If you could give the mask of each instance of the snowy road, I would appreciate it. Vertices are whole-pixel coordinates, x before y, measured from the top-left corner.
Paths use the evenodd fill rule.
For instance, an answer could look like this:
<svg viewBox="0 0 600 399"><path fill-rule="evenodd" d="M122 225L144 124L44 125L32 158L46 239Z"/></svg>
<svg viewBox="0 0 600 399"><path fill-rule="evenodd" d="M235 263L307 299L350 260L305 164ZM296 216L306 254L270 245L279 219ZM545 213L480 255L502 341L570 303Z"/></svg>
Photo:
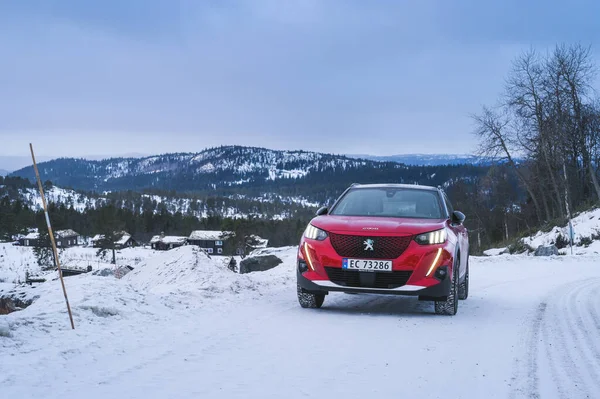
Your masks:
<svg viewBox="0 0 600 399"><path fill-rule="evenodd" d="M196 297L177 292L168 300L141 290L123 292L125 282L116 280L100 285L80 279L69 280L71 287L81 286L82 295L73 294L79 328L74 333L66 329L66 316L58 312L61 296L52 297L58 313L45 313L34 305L9 319L12 338L0 338L0 382L2 397L11 398L352 398L364 397L453 398L600 398L600 257L562 257L551 259L505 256L472 259L470 299L461 301L457 317L434 316L431 304L411 298L337 294L328 295L321 310L300 309L295 298L293 265L261 275L255 291L242 286L237 295ZM114 298L107 308L83 304L108 301L107 297ZM43 323L41 331L35 324Z"/></svg>

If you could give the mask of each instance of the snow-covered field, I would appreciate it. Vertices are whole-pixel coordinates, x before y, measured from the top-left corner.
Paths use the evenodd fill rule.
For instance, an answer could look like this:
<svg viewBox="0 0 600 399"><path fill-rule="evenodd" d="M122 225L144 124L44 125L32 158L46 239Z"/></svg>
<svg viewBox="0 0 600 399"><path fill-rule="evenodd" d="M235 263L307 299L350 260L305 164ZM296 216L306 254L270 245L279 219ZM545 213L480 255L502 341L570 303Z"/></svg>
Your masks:
<svg viewBox="0 0 600 399"><path fill-rule="evenodd" d="M24 282L27 272L33 276L43 276L54 273L43 272L37 263L31 247L14 246L8 243L0 243L0 283L13 283ZM81 268L86 269L90 265L93 271L115 267L111 263L112 257L112 253L109 252L102 256L97 257L97 249L89 247L73 247L59 250L59 257L61 264L64 268ZM128 248L116 251L116 260L117 266L130 266L134 267L148 258L155 256L158 252L151 249L138 247L139 248Z"/></svg>
<svg viewBox="0 0 600 399"><path fill-rule="evenodd" d="M600 398L600 255L550 257L510 256L471 258L471 290L469 299L461 302L456 317L434 316L431 303L406 297L330 294L321 310L300 309L296 301L294 265L296 247L261 250L281 257L285 263L270 271L238 275L226 269L223 262L186 246L172 251L152 254L122 279L85 275L65 278L77 329L70 330L59 281L54 280L26 290L25 295L40 297L27 309L0 317L0 390L2 398L389 398Z"/></svg>

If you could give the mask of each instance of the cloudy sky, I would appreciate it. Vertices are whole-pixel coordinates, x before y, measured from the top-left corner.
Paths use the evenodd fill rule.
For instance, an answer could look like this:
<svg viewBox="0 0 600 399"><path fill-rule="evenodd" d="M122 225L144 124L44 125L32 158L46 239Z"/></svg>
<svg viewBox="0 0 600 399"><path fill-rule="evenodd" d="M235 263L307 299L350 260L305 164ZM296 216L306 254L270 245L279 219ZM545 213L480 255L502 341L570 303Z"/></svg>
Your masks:
<svg viewBox="0 0 600 399"><path fill-rule="evenodd" d="M27 155L28 143L33 142L39 154L53 156L75 156L192 151L223 144L255 145L279 149L302 149L341 153L367 153L374 154L470 152L475 147L469 115L496 100L512 58L531 46L544 50L559 42L591 44L595 55L600 51L600 3L596 0L572 0L568 2L505 0L501 1L393 0L230 0L4 0L0 2L0 155Z"/></svg>

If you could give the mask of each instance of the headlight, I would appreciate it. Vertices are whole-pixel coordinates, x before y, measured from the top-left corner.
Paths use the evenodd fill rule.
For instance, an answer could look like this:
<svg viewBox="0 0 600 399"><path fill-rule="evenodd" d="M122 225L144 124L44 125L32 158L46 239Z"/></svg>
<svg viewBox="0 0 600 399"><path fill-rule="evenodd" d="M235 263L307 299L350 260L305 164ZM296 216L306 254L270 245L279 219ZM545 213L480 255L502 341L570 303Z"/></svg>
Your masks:
<svg viewBox="0 0 600 399"><path fill-rule="evenodd" d="M447 233L445 228L439 230L426 233L418 235L414 238L416 242L421 245L426 245L441 244L446 242L447 237Z"/></svg>
<svg viewBox="0 0 600 399"><path fill-rule="evenodd" d="M321 241L327 238L327 233L324 231L310 224L309 224L306 229L304 235L306 238Z"/></svg>

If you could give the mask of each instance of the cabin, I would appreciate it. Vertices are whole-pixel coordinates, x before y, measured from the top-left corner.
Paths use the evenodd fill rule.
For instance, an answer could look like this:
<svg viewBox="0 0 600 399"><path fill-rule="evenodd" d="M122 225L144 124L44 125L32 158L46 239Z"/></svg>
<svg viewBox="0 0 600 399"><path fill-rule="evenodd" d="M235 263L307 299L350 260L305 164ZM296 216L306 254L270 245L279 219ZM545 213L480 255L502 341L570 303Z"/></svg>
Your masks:
<svg viewBox="0 0 600 399"><path fill-rule="evenodd" d="M38 245L39 235L39 233L35 232L31 232L24 236L20 237L18 241L21 246L29 246L33 247Z"/></svg>
<svg viewBox="0 0 600 399"><path fill-rule="evenodd" d="M116 249L120 249L132 247L136 247L138 244L136 240L130 235L131 234L126 233L121 236L121 237L115 244Z"/></svg>
<svg viewBox="0 0 600 399"><path fill-rule="evenodd" d="M55 240L57 248L66 248L75 246L79 245L80 235L72 230L69 229L65 230L59 230L54 233ZM32 247L39 246L39 233L35 232L32 232L20 238L19 242L21 246L30 246Z"/></svg>
<svg viewBox="0 0 600 399"><path fill-rule="evenodd" d="M198 246L209 254L224 255L232 251L228 251L229 246L225 245L227 241L236 235L232 232L202 230L198 230L191 233L188 239L188 244Z"/></svg>
<svg viewBox="0 0 600 399"><path fill-rule="evenodd" d="M168 250L186 245L187 245L188 237L182 236L166 236L163 234L159 235L153 236L150 242L151 248L157 250Z"/></svg>
<svg viewBox="0 0 600 399"><path fill-rule="evenodd" d="M128 233L124 231L114 234L122 238L114 242L115 249L121 249L138 246L138 242ZM94 248L100 248L104 239L104 235L98 234L93 237L91 241Z"/></svg>
<svg viewBox="0 0 600 399"><path fill-rule="evenodd" d="M55 232L55 236L56 246L59 248L66 248L76 246L79 244L80 236L78 233L70 229L65 230L60 230Z"/></svg>

